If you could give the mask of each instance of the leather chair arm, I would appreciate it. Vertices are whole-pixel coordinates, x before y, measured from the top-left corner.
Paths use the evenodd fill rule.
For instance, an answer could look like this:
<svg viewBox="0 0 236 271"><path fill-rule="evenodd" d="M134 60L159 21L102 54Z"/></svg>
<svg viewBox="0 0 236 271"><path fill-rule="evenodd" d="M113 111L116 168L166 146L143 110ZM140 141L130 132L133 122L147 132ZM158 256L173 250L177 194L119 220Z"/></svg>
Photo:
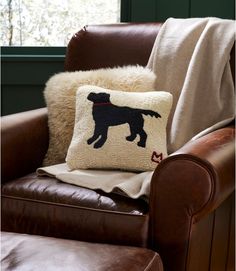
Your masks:
<svg viewBox="0 0 236 271"><path fill-rule="evenodd" d="M43 159L48 147L48 142L49 138L47 120L47 108L43 108L5 116L1 118L1 171L2 183L25 175L33 171L42 164Z"/></svg>
<svg viewBox="0 0 236 271"><path fill-rule="evenodd" d="M234 127L230 126L218 130L188 143L179 150L161 162L154 172L151 184L150 207L150 239L152 248L157 250L163 258L163 262L167 263L166 270L176 270L174 267L178 266L179 271L185 270L187 262L188 248L191 236L192 226L209 214L219 206L234 190L235 185L234 180Z"/></svg>

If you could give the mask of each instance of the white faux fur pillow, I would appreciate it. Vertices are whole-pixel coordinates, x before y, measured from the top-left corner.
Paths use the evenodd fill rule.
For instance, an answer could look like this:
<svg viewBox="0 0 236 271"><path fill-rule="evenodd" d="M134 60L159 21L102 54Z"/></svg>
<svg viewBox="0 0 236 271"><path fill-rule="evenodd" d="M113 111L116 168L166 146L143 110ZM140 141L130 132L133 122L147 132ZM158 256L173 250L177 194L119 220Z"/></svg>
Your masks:
<svg viewBox="0 0 236 271"><path fill-rule="evenodd" d="M89 84L111 89L118 89L129 92L144 91L150 91L154 90L155 74L150 70L141 66L127 66L125 67L111 68L87 71L67 72L57 74L50 78L46 85L44 93L45 98L48 110L48 121L50 138L49 143L49 148L44 161L45 166L54 164L63 163L65 160L66 154L72 137L75 117L75 97L78 87Z"/></svg>
<svg viewBox="0 0 236 271"><path fill-rule="evenodd" d="M77 90L76 105L76 114L74 131L72 141L68 150L66 161L70 169L86 169L91 168L122 169L134 171L145 171L152 170L167 156L166 137L166 128L168 117L172 103L172 94L162 91L150 92L130 93L126 92L110 90L94 86L82 86Z"/></svg>

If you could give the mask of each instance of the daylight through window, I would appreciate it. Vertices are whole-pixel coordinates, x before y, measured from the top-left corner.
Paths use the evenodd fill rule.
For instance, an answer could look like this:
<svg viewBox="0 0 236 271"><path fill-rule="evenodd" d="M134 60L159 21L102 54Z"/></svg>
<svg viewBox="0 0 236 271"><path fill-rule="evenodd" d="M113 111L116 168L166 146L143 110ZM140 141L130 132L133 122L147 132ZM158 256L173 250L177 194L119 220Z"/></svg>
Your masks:
<svg viewBox="0 0 236 271"><path fill-rule="evenodd" d="M90 24L94 24L115 23L120 21L120 0L59 0L55 1L51 0L1 0L0 5L1 15L0 19L1 29L1 46L8 46L66 46L71 36L85 25Z"/></svg>

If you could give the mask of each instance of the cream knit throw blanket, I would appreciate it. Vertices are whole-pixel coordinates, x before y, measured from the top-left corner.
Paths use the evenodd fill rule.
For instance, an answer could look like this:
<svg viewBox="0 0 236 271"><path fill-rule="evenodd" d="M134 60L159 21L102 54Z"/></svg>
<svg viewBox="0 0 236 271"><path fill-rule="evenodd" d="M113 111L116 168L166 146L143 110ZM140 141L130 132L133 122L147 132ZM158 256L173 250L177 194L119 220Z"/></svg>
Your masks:
<svg viewBox="0 0 236 271"><path fill-rule="evenodd" d="M168 152L171 153L177 150L187 142L194 137L196 138L225 125L234 119L234 88L229 61L230 54L235 38L235 22L230 20L225 20L217 18L207 18L177 19L169 18L163 25L157 37L147 66L153 70L156 74L156 89L171 92L173 96L173 104L167 127L168 136Z"/></svg>
<svg viewBox="0 0 236 271"><path fill-rule="evenodd" d="M194 136L199 136L210 131L226 124L234 118L234 89L232 77L229 64L229 55L234 42L234 35L235 27L233 21L217 19L218 18L204 18L202 19L168 19L160 31L155 42L148 66L154 70L157 76L156 89L168 91L172 93L174 97L174 104L172 114L169 120L169 153L175 151ZM92 189L100 189L106 192L115 192L122 193L131 198L148 197L152 172L134 173L117 171L79 170L68 171L66 164L57 165L38 169L38 176L47 175L55 177L62 181Z"/></svg>
<svg viewBox="0 0 236 271"><path fill-rule="evenodd" d="M98 189L102 190L107 193L114 192L134 199L142 197L145 200L149 198L150 182L153 172L152 171L139 173L128 172L116 170L76 170L70 171L65 163L41 168L37 168L37 176L45 176L54 177L64 182L80 186L94 190Z"/></svg>

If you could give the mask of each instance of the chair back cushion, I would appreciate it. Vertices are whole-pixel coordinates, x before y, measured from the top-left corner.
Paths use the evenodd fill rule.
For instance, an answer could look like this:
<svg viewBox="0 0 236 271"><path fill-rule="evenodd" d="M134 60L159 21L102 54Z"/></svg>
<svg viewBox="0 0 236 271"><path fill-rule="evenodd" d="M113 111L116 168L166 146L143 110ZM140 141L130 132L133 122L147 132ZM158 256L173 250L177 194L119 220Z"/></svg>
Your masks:
<svg viewBox="0 0 236 271"><path fill-rule="evenodd" d="M65 71L86 70L110 67L140 64L138 65L146 66L156 37L160 29L161 25L160 23L144 23L136 24L133 23L129 24L94 25L86 26L72 37L68 45L65 63Z"/></svg>

